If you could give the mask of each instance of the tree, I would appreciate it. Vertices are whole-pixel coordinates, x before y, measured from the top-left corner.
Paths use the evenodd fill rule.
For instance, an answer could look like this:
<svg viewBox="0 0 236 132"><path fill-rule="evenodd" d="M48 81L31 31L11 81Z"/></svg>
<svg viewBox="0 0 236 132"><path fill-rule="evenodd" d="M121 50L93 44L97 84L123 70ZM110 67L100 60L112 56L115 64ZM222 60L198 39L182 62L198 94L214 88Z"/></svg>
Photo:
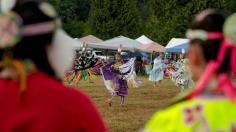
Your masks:
<svg viewBox="0 0 236 132"><path fill-rule="evenodd" d="M103 39L108 39L117 36L122 35L133 38L136 38L143 34L160 43L164 45L173 37L185 37L185 32L189 27L194 15L208 8L213 8L223 10L227 14L229 14L236 11L236 0L167 0L48 0L54 5L55 5L63 21L63 26L68 33L74 37L81 37L82 35L93 34Z"/></svg>
<svg viewBox="0 0 236 132"><path fill-rule="evenodd" d="M136 37L140 35L141 23L141 18L138 12L137 7L137 1L135 0L118 0L120 1L114 0L91 0L91 6L89 22L91 26L91 32L95 35L104 39L106 39L120 35L125 35L131 37Z"/></svg>
<svg viewBox="0 0 236 132"><path fill-rule="evenodd" d="M145 33L152 38L158 42L159 42L164 45L173 37L185 37L185 33L187 29L188 29L192 19L194 18L194 15L206 9L211 8L223 10L225 10L225 12L231 13L236 11L236 1L234 0L206 0L202 1L196 0L150 0L149 3L148 2L151 11L151 15L148 19Z"/></svg>
<svg viewBox="0 0 236 132"><path fill-rule="evenodd" d="M139 0L137 1L138 13L140 14L141 18L141 24L144 25L145 25L147 21L150 16L151 12L150 14L150 11L148 3L149 0Z"/></svg>
<svg viewBox="0 0 236 132"><path fill-rule="evenodd" d="M56 8L62 20L63 27L67 33L68 33L73 37L81 37L85 33L89 33L89 29L87 21L89 15L90 7L90 0L50 0L50 1Z"/></svg>
<svg viewBox="0 0 236 132"><path fill-rule="evenodd" d="M56 10L58 11L59 9L60 0L48 0L49 3L53 5Z"/></svg>

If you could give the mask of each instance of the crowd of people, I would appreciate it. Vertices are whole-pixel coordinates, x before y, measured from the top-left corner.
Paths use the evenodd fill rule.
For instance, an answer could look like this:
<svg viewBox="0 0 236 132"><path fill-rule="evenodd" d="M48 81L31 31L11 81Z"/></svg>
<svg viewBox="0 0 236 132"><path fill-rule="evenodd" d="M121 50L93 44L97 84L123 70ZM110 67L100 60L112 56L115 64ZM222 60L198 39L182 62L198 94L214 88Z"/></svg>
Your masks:
<svg viewBox="0 0 236 132"><path fill-rule="evenodd" d="M87 52L85 47L81 51L76 51L63 41L63 34L57 14L54 8L46 2L27 1L25 2L16 2L13 7L0 14L0 50L1 56L0 65L1 69L0 76L0 119L0 131L5 132L11 132L15 131L26 132L63 132L67 131L96 132L104 132L108 131L104 123L102 118L89 97L79 90L64 85L64 83L70 84L78 86L80 81L87 78L90 79L94 75L102 75L105 86L112 95L108 100L109 105L112 106L112 100L116 95L120 96L120 105L124 107L125 98L128 94L128 90L129 86L138 87L143 83L137 78L136 72L144 73L144 70L149 75L148 80L154 82L154 86L160 85L165 76L169 77L177 86L183 89L188 88L193 88L190 93L179 99L167 108L154 114L144 127L144 132L172 131L178 131L182 132L189 131L199 132L226 131L235 131L236 127L236 88L235 84L236 68L236 61L235 57L236 53L236 28L236 13L227 18L220 12L215 10L207 10L202 12L195 17L186 35L190 42L187 56L181 55L178 57L166 59L163 54L159 54L154 58L152 63L147 63L140 58L124 61L120 53L121 49L115 54L115 61L110 63L105 62L96 58ZM67 54L61 52L61 49L71 51ZM61 55L68 58L63 61ZM75 59L73 54L76 53Z"/></svg>

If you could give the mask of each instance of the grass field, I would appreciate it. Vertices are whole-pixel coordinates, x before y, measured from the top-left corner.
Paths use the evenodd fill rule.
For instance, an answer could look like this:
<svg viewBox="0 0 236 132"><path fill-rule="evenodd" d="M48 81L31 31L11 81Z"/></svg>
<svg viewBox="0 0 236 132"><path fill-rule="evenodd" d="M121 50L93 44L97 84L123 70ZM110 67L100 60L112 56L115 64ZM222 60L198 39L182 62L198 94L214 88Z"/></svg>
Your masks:
<svg viewBox="0 0 236 132"><path fill-rule="evenodd" d="M99 109L110 132L137 132L143 128L145 124L154 113L155 112L163 108L169 104L171 100L175 95L179 93L180 89L175 87L173 83L169 79L165 79L159 86L154 87L152 83L147 80L147 78L142 77L141 79L143 83L140 88L129 88L129 95L125 99L125 106L121 107L119 104L119 97L115 97L112 107L109 107L107 99L111 95L105 88L103 82L101 78L97 78L93 83L88 83L88 81L81 81L79 87L89 95L90 95L93 100L96 104Z"/></svg>

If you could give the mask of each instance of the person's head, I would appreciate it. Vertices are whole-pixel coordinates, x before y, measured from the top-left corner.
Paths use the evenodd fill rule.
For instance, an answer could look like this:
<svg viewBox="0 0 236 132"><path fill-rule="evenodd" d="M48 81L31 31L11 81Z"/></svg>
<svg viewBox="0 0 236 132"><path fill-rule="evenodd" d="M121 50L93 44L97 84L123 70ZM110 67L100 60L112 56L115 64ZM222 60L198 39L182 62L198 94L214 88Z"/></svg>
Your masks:
<svg viewBox="0 0 236 132"><path fill-rule="evenodd" d="M55 29L52 30L47 32L43 32L38 34L29 34L25 35L21 38L20 42L16 44L16 45L13 49L14 58L22 60L27 59L29 59L34 62L34 63L38 69L39 70L43 71L48 74L52 76L56 75L55 74L48 60L47 51L46 53L46 48L52 44L53 37L55 30ZM33 25L35 24L51 22L55 21L55 20L57 16L50 16L44 12L43 11L40 7L40 3L31 1L33 2L27 2L25 3L15 7L14 10L21 18L23 22L23 26ZM45 28L47 27L43 27L41 28Z"/></svg>
<svg viewBox="0 0 236 132"><path fill-rule="evenodd" d="M118 51L115 55L115 60L118 61L122 61L122 57L120 53Z"/></svg>
<svg viewBox="0 0 236 132"><path fill-rule="evenodd" d="M219 36L221 35L219 34L223 34L223 25L225 21L225 17L221 14L218 12L214 10L206 10L197 15L193 21L191 26L190 28L191 32L189 36L193 35L195 33L196 34L200 32L201 35L202 31L206 33L214 33L218 35L218 37L212 38L203 39L195 38L190 38L190 42L188 54L189 63L192 74L193 80L196 80L195 81L199 80L205 69L207 64L212 60L216 60L219 50L220 47L224 38ZM228 67L227 62L229 60L225 60L225 61L221 67L218 72L226 72L226 71Z"/></svg>
<svg viewBox="0 0 236 132"><path fill-rule="evenodd" d="M141 56L137 56L136 59L138 61L142 61L142 57Z"/></svg>
<svg viewBox="0 0 236 132"><path fill-rule="evenodd" d="M20 38L13 43L6 42L5 47L0 47L2 51L3 50L4 58L10 58L4 56L10 56L4 54L11 52L12 63L15 60L19 61L23 64L24 60L31 60L39 71L43 71L49 75L62 79L67 71L71 68L73 62L73 58L75 53L73 49L73 45L70 43L74 43L74 40L69 37L60 27L60 22L58 18L57 14L54 8L50 4L43 2L29 1L18 4L10 11L5 12L0 15L1 21L4 22L4 19L7 18L9 24L5 24L0 23L3 28L8 30L1 30L0 33L5 35L0 36L1 40L15 40L15 38ZM18 23L15 26L10 23ZM5 48L8 51L4 53ZM1 61L4 62L2 57ZM4 41L3 43L0 45L4 45ZM13 31L10 29L14 29Z"/></svg>
<svg viewBox="0 0 236 132"><path fill-rule="evenodd" d="M158 59L162 59L162 54L160 53L158 54L157 54L156 58Z"/></svg>

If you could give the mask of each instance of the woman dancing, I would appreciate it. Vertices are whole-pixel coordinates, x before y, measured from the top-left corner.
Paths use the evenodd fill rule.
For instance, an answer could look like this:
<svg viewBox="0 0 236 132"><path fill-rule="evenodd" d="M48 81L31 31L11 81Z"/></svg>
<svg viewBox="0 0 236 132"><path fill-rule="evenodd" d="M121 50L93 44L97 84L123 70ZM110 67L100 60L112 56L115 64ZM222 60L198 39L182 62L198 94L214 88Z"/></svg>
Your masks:
<svg viewBox="0 0 236 132"><path fill-rule="evenodd" d="M120 96L120 105L123 106L124 106L125 96L129 95L128 94L128 86L127 79L126 81L123 77L123 74L119 72L119 67L124 64L124 60L123 62L122 57L120 53L119 52L115 54L115 64L111 67L114 68L115 73L119 75L115 76L114 75L113 82L115 86L115 88L113 92L112 93L111 97L108 99L110 107L112 105L112 101L115 95L116 97L116 95Z"/></svg>
<svg viewBox="0 0 236 132"><path fill-rule="evenodd" d="M162 81L164 76L164 68L165 64L163 63L161 58L162 58L160 54L159 56L157 56L154 60L153 68L150 73L149 78L150 81L154 82L154 86L158 85L157 84L158 81L158 83Z"/></svg>

